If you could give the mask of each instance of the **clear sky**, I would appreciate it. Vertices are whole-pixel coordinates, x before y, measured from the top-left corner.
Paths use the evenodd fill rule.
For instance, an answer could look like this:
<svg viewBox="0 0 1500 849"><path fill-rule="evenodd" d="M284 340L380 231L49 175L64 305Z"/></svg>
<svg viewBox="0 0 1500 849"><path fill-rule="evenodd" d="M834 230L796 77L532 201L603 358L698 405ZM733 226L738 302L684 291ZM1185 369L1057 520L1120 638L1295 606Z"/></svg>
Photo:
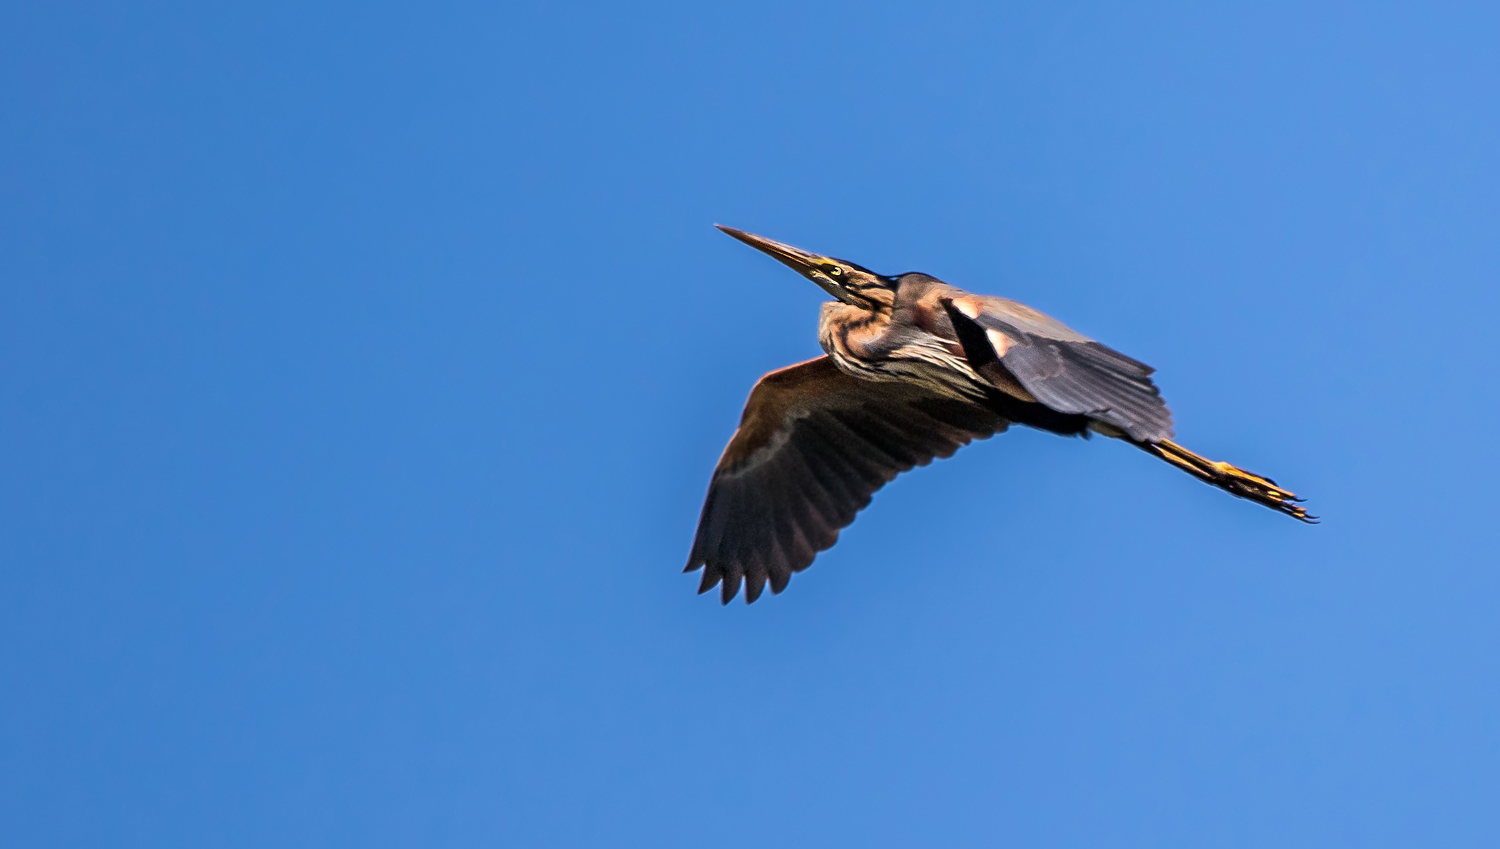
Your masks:
<svg viewBox="0 0 1500 849"><path fill-rule="evenodd" d="M7 3L0 18L0 844L17 847L1500 846L1500 558L1495 554L1500 280L1500 12L1488 3L993 3L521 4ZM896 481L785 595L723 608L681 572L710 472L758 375L816 354L817 287L712 229L718 221L891 273L914 270L1029 303L1155 367L1185 444L1287 483L1326 521L1313 528L1207 488L1126 446L1017 430Z"/></svg>

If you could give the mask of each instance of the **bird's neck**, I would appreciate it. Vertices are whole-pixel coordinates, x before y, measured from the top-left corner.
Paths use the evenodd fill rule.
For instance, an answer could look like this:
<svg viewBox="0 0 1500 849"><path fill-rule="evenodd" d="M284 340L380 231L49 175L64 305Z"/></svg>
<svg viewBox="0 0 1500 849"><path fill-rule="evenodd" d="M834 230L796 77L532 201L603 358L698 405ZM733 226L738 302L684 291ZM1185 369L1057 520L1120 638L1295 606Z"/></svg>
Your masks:
<svg viewBox="0 0 1500 849"><path fill-rule="evenodd" d="M868 311L839 301L824 304L820 321L820 342L825 351L840 369L856 377L882 381L916 381L940 393L968 397L984 396L987 392L983 380L969 367L956 343L924 330L918 325L902 318L900 311Z"/></svg>
<svg viewBox="0 0 1500 849"><path fill-rule="evenodd" d="M870 365L885 347L892 328L890 311L876 312L838 301L824 303L820 316L819 335L821 346L841 368L856 375L874 377L881 375L864 373L871 371Z"/></svg>

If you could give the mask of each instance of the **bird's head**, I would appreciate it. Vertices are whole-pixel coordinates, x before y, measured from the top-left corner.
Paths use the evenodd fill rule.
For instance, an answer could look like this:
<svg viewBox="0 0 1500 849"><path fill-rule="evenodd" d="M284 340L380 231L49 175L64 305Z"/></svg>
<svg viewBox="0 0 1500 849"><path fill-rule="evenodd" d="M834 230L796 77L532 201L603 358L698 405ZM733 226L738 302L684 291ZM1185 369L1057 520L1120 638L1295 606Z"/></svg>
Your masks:
<svg viewBox="0 0 1500 849"><path fill-rule="evenodd" d="M815 254L743 231L721 225L714 225L725 233L775 258L814 282L839 301L867 310L881 312L889 310L893 304L897 282L894 278L883 277L847 260Z"/></svg>

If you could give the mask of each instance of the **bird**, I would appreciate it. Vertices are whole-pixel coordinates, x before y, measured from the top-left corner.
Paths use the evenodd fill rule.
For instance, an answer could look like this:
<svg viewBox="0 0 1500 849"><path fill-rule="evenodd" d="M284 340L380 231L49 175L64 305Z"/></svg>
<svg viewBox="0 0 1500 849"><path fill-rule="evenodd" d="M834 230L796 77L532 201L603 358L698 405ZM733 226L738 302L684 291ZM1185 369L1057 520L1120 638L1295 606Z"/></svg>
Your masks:
<svg viewBox="0 0 1500 849"><path fill-rule="evenodd" d="M975 295L922 272L883 276L847 260L817 254L727 226L714 225L724 233L771 256L815 283L833 298L821 306L818 337L825 355L765 374L752 388L739 424L712 473L685 572L702 571L699 594L718 588L726 606L744 585L746 603L756 602L768 585L776 595L821 552L830 548L879 489L904 471L950 456L969 442L999 434L1014 423L1065 436L1099 435L1121 440L1217 488L1307 523L1316 523L1297 496L1269 478L1201 456L1174 442L1173 418L1151 377L1155 369L1085 336L1029 306L1002 297Z"/></svg>

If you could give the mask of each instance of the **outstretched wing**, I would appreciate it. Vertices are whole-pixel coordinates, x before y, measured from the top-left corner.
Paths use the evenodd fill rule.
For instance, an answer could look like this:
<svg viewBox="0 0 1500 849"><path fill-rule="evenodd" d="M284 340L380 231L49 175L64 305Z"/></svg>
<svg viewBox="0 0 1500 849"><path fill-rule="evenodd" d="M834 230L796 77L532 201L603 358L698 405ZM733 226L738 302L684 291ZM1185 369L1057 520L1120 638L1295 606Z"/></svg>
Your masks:
<svg viewBox="0 0 1500 849"><path fill-rule="evenodd" d="M1003 431L1009 422L985 407L903 383L866 381L844 374L825 356L767 374L752 389L739 426L714 471L685 572L704 569L700 593L722 583L721 598L727 604L745 582L747 604L759 598L768 580L774 594L783 591L793 572L805 569L819 552L833 546L839 533L871 499L874 492L902 472L952 454L969 441Z"/></svg>
<svg viewBox="0 0 1500 849"><path fill-rule="evenodd" d="M1059 412L1084 415L1119 428L1135 440L1152 444L1173 436L1172 416L1150 377L1154 369L1082 335L1042 313L1008 299L965 295L943 301L968 361L982 375L997 362L1039 402Z"/></svg>

